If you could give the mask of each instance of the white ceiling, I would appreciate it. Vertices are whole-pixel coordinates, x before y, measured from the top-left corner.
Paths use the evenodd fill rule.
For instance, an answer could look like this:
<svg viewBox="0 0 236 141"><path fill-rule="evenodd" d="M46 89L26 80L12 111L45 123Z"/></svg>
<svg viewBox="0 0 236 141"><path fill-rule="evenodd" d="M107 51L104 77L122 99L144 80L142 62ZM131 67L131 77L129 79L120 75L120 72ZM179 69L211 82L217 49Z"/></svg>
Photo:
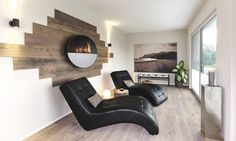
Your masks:
<svg viewBox="0 0 236 141"><path fill-rule="evenodd" d="M203 4L207 0L78 0L81 4L87 7L101 16L104 20L108 20L117 22L120 24L116 27L126 33L147 32L162 31L167 30L186 29Z"/></svg>

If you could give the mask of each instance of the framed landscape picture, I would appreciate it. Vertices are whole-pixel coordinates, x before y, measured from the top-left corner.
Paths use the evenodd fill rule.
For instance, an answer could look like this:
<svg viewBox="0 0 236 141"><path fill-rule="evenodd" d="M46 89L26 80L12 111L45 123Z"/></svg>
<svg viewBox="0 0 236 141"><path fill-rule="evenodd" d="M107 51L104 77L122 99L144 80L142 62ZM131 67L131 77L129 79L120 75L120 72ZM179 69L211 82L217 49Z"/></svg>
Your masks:
<svg viewBox="0 0 236 141"><path fill-rule="evenodd" d="M173 68L177 65L177 43L149 43L147 44L135 44L134 47L134 68L135 72L151 72L156 73L154 72L161 73L170 73Z"/></svg>

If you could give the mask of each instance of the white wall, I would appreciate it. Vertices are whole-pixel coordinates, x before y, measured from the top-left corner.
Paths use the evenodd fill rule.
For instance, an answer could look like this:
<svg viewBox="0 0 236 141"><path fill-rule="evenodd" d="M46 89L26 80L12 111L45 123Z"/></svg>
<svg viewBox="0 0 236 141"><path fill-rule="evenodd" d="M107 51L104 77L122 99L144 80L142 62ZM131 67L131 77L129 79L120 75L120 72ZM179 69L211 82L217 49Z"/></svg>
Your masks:
<svg viewBox="0 0 236 141"><path fill-rule="evenodd" d="M235 121L236 117L236 63L233 63L236 58L235 51L236 53L236 28L234 28L233 31L233 42L234 40L231 52L231 65L232 63L231 72L231 94L233 94L231 99L231 101L232 99L231 104L232 102L231 107L233 107L232 110L232 116L231 116L233 120L232 121L232 129L231 127L232 132L235 132L233 133L232 134L232 139L236 140L236 133L235 135L236 127L236 119ZM236 23L236 1L233 1L233 5L232 3L233 9L233 24L235 27Z"/></svg>
<svg viewBox="0 0 236 141"><path fill-rule="evenodd" d="M112 47L109 47L109 52L112 52L114 56L114 57L109 59L109 63L104 65L105 68L107 68L103 70L103 75L104 89L110 89L110 90L115 88L115 87L110 76L110 73L113 71L122 70L126 70L129 64L128 65L127 57L129 53L127 52L126 45L126 36L121 32L117 30L115 31L114 32L115 28L113 28L112 33L111 39Z"/></svg>
<svg viewBox="0 0 236 141"><path fill-rule="evenodd" d="M52 88L52 82L50 78L41 80L38 79L38 70L34 69L21 71L13 71L13 62L12 58L0 58L0 71L1 69L0 78L1 91L0 94L0 107L1 115L0 126L1 124L0 130L1 134L0 135L0 140L9 140L9 141L18 139L19 140L34 131L43 127L70 112L70 111L62 96L59 92L58 88Z"/></svg>
<svg viewBox="0 0 236 141"><path fill-rule="evenodd" d="M0 109L1 113L0 128L0 140L5 140L9 141L20 140L28 136L67 114L70 112L70 109L59 91L58 87L52 88L52 82L50 78L38 80L38 69L13 71L12 57L0 57L0 84L1 88L0 93ZM54 10L55 8L79 18L96 26L97 26L102 40L106 41L106 29L104 21L108 19L102 19L97 15L79 3L75 0L42 0L38 1L26 0L18 0L18 4L16 14L9 12L8 2L13 0L0 0L0 42L7 43L19 43L24 44L24 32L32 32L32 22L34 22L46 25L47 21L47 16L54 16ZM103 65L102 75L88 79L100 94L104 88L111 89L113 88L109 74L112 69L125 69L128 65L122 61L126 61L127 52L123 50L126 44L125 38L125 34L113 28L111 35L112 48L111 49L114 53L114 58L110 59L109 63ZM20 28L16 30L8 26L9 19L13 16L10 15L16 15L13 17L20 18Z"/></svg>
<svg viewBox="0 0 236 141"><path fill-rule="evenodd" d="M223 87L224 95L223 105L224 111L223 110L224 117L223 122L224 120L224 130L225 140L228 141L228 140L233 141L232 136L236 132L231 130L232 129L232 125L231 124L233 119L232 118L232 100L234 94L232 93L231 88L232 87L231 80L231 69L232 65L230 65L234 62L231 62L231 52L233 40L232 33L233 28L232 17L232 2L231 0L227 0L221 1L223 0L218 0L217 12L218 24L217 28L218 32L217 47L217 72L218 84Z"/></svg>
<svg viewBox="0 0 236 141"><path fill-rule="evenodd" d="M129 61L128 69L132 74L134 71L134 46L135 44L152 43L158 43L158 42L162 43L173 42L177 42L177 57L178 61L183 60L186 62L184 63L188 65L188 59L187 52L188 54L187 39L187 30L176 30L174 31L165 31L157 32L145 33L141 33L127 34L127 49L129 53L128 59ZM175 76L171 75L171 82L170 82L173 86L174 82L174 77Z"/></svg>
<svg viewBox="0 0 236 141"><path fill-rule="evenodd" d="M225 141L235 141L235 118L233 113L235 113L235 102L236 102L233 90L235 90L235 77L235 71L234 67L233 60L235 60L235 56L233 52L233 31L235 28L233 25L233 13L232 0L208 0L202 9L189 28L188 32L189 44L189 58L191 61L191 35L194 31L196 29L213 13L216 8L217 20L217 28L218 32L217 43L217 62L216 60L217 68L217 84L223 87L223 129Z"/></svg>

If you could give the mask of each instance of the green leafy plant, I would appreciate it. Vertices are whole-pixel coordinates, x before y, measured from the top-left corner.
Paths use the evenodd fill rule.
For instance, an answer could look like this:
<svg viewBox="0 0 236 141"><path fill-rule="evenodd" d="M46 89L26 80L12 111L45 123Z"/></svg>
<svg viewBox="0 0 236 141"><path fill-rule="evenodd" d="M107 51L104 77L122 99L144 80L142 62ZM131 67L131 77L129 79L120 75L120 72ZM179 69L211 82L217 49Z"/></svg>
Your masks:
<svg viewBox="0 0 236 141"><path fill-rule="evenodd" d="M175 72L175 80L178 82L183 83L187 83L188 77L188 69L186 69L184 65L184 61L182 60L181 60L172 71L174 74Z"/></svg>

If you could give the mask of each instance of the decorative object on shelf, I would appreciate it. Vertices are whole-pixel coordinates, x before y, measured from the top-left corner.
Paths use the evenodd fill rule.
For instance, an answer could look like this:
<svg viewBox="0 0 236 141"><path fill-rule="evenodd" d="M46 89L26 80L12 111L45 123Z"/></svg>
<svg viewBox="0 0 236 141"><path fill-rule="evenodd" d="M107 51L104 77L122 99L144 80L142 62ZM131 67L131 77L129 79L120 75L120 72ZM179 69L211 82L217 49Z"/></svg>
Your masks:
<svg viewBox="0 0 236 141"><path fill-rule="evenodd" d="M219 140L219 141L223 140L222 133L222 88L218 86L210 87L212 86L206 85L202 85L201 100L201 130L204 136L209 139Z"/></svg>
<svg viewBox="0 0 236 141"><path fill-rule="evenodd" d="M182 60L181 60L172 71L174 74L175 72L175 83L176 87L182 87L184 83L187 83L188 77L188 71L185 67L184 65L184 61Z"/></svg>
<svg viewBox="0 0 236 141"><path fill-rule="evenodd" d="M70 39L66 47L66 53L71 63L76 66L82 68L86 68L92 65L96 61L97 57L97 51L95 43L94 44L93 40L86 36L82 35L78 35Z"/></svg>
<svg viewBox="0 0 236 141"><path fill-rule="evenodd" d="M19 23L19 19L13 18L9 23L10 26L15 28L19 28L20 24Z"/></svg>
<svg viewBox="0 0 236 141"><path fill-rule="evenodd" d="M208 81L209 86L215 86L215 70L209 70L208 73L209 79L208 77L209 81L208 79L209 83Z"/></svg>

